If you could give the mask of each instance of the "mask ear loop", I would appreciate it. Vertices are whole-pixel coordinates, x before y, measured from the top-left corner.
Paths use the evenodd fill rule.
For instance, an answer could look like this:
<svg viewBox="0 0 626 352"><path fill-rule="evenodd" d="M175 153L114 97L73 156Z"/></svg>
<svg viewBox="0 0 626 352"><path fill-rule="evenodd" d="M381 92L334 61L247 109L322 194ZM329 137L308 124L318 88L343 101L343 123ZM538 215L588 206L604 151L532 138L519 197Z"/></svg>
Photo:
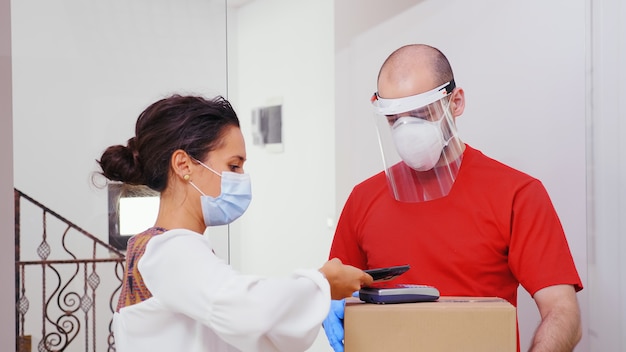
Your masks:
<svg viewBox="0 0 626 352"><path fill-rule="evenodd" d="M206 194L201 191L192 181L189 181L189 184L199 192L202 196L206 196Z"/></svg>
<svg viewBox="0 0 626 352"><path fill-rule="evenodd" d="M207 169L211 171L217 175L221 177L222 175L210 167L206 165L202 162L192 157L192 159Z"/></svg>
<svg viewBox="0 0 626 352"><path fill-rule="evenodd" d="M206 165L202 162L192 157L190 158L204 167L217 175L218 175L221 179L222 175L208 166ZM202 196L206 196L207 195L198 188L193 182L189 180L189 184L197 190ZM187 178L186 178L187 180L189 179ZM187 176L189 175L184 175Z"/></svg>

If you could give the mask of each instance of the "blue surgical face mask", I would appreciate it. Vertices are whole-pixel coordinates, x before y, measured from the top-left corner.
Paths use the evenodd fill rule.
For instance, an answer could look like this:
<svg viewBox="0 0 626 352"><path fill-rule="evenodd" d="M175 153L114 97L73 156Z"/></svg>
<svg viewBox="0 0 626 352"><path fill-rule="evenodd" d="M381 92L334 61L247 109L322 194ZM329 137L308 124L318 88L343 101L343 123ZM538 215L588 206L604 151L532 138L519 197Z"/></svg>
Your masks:
<svg viewBox="0 0 626 352"><path fill-rule="evenodd" d="M200 161L195 160L204 167L221 177L221 194L217 197L212 197L204 194L196 185L189 181L192 186L202 194L201 199L201 204L204 220L206 226L216 226L229 224L238 218L245 212L249 205L251 200L251 184L249 175L225 171L220 174Z"/></svg>

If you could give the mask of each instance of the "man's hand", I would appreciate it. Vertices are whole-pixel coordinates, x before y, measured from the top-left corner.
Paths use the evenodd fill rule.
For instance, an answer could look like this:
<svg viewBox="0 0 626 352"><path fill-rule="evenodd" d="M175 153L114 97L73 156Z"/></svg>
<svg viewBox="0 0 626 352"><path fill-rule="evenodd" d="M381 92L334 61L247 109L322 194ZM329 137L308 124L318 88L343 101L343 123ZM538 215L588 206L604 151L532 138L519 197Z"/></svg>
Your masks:
<svg viewBox="0 0 626 352"><path fill-rule="evenodd" d="M329 313L327 317L323 322L323 327L328 340L331 346L335 352L344 352L344 324L343 326L345 307L345 299L340 300L331 300L331 304Z"/></svg>

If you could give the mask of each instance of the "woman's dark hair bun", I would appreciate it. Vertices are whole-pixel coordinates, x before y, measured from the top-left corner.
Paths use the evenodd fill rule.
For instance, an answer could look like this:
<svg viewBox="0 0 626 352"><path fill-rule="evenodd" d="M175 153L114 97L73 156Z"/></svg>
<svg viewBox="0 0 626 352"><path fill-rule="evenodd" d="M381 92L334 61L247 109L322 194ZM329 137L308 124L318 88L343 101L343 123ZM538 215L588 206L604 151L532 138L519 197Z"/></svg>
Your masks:
<svg viewBox="0 0 626 352"><path fill-rule="evenodd" d="M128 142L128 146L118 145L111 146L107 148L98 162L102 170L101 174L111 181L118 181L134 185L143 185L143 176L137 151L135 148L135 138L133 137Z"/></svg>

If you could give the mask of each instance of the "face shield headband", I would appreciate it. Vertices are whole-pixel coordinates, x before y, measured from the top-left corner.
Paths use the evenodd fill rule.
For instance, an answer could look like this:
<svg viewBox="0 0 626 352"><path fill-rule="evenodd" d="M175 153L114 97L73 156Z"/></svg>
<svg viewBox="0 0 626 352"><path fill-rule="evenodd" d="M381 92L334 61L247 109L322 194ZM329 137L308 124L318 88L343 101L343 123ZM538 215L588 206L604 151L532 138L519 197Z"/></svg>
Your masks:
<svg viewBox="0 0 626 352"><path fill-rule="evenodd" d="M394 115L413 110L426 106L443 98L450 94L456 86L454 80L452 80L444 84L429 91L416 95L394 99L386 99L379 96L377 92L372 96L371 101L376 111L380 115Z"/></svg>

